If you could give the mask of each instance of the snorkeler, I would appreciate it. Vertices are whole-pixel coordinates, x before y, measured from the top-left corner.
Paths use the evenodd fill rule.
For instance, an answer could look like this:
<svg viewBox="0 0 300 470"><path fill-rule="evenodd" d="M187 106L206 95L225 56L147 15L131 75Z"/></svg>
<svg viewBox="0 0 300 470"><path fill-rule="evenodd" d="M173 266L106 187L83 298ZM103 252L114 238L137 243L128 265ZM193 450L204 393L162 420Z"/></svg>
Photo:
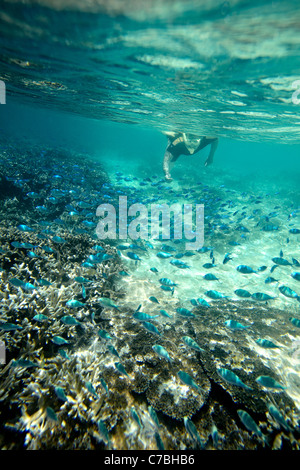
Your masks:
<svg viewBox="0 0 300 470"><path fill-rule="evenodd" d="M199 138L191 134L187 134L180 132L170 132L163 132L168 138L168 144L165 153L163 163L163 170L165 174L165 179L168 181L172 181L170 173L170 164L175 162L180 155L193 155L198 152L204 148L211 143L211 147L209 155L205 162L205 166L211 165L213 161L214 154L218 144L218 137L213 137L203 136Z"/></svg>

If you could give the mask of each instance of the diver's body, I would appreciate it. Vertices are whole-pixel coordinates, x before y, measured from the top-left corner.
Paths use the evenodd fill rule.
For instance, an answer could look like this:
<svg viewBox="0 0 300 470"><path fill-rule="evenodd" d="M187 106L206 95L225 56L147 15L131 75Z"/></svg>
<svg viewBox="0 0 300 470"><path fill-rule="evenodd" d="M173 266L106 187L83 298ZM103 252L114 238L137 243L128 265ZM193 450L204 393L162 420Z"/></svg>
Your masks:
<svg viewBox="0 0 300 470"><path fill-rule="evenodd" d="M180 155L193 155L197 153L208 145L211 145L210 153L205 163L205 167L213 163L214 154L218 144L218 138L214 137L203 136L199 138L184 133L178 132L163 132L168 138L168 144L165 153L163 163L163 170L167 181L172 181L170 173L170 164L175 162Z"/></svg>

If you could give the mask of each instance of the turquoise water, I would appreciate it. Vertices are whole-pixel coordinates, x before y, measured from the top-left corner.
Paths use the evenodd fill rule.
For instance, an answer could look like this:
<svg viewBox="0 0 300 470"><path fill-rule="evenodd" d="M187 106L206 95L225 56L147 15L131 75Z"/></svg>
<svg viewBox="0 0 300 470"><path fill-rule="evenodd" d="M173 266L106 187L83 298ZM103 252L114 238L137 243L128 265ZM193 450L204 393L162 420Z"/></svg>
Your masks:
<svg viewBox="0 0 300 470"><path fill-rule="evenodd" d="M252 449L299 449L299 434L300 208L299 109L295 93L300 86L299 31L300 10L296 1L250 2L153 1L137 8L134 1L53 2L44 0L33 2L4 1L0 9L1 29L1 59L0 78L6 86L6 103L0 106L1 288L0 339L6 345L6 359L0 374L1 444L2 448L131 450ZM119 196L126 196L129 204L140 203L148 210L151 204L204 204L204 248L190 253L183 240L141 239L97 238L97 206L107 203L119 208ZM163 132L176 130L220 138L212 166L204 166L210 147L192 156L180 156L172 170L173 182L165 182L162 164L167 142ZM260 425L260 431L240 419L242 408ZM222 369L232 370L246 386L230 381ZM271 376L280 386L261 385L260 376ZM270 403L279 409L287 424L270 413ZM275 342L276 348L261 347L261 339ZM235 330L227 324L232 319L246 327ZM187 336L196 341L201 350L188 346ZM254 271L248 274L236 269L242 264ZM139 312L149 315L148 324L138 319ZM185 371L195 382L179 379ZM213 437L214 426L220 435L218 445ZM173 263L176 259L186 264L184 270ZM80 302L73 308L67 306L69 300ZM157 343L167 354L157 353ZM159 279L171 279L171 285Z"/></svg>

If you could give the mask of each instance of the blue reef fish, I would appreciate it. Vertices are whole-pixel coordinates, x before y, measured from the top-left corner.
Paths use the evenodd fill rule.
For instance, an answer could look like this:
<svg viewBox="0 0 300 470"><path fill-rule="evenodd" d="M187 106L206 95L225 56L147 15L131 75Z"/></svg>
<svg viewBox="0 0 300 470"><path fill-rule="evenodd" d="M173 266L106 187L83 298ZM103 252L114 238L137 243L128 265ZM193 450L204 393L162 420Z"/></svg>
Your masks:
<svg viewBox="0 0 300 470"><path fill-rule="evenodd" d="M300 319L295 318L291 317L290 319L289 317L289 321L295 326L299 328L300 328Z"/></svg>
<svg viewBox="0 0 300 470"><path fill-rule="evenodd" d="M297 299L297 301L299 297L298 294L287 286L283 285L281 285L280 287L279 285L279 290L283 295L287 297Z"/></svg>
<svg viewBox="0 0 300 470"><path fill-rule="evenodd" d="M197 342L190 337L188 336L183 336L182 339L186 345L195 350L199 352L205 352L198 344Z"/></svg>
<svg viewBox="0 0 300 470"><path fill-rule="evenodd" d="M85 382L85 386L90 393L91 393L94 398L98 398L98 395L95 390L91 382L87 381Z"/></svg>
<svg viewBox="0 0 300 470"><path fill-rule="evenodd" d="M223 294L217 291L213 290L210 290L205 292L205 295L212 299L216 299L214 300L228 298L228 296L226 296Z"/></svg>
<svg viewBox="0 0 300 470"><path fill-rule="evenodd" d="M149 271L155 272L153 273L158 273L159 271L158 272L157 268L153 267L149 269L151 270Z"/></svg>
<svg viewBox="0 0 300 470"><path fill-rule="evenodd" d="M165 450L165 447L159 433L156 430L154 434L154 435L157 447L157 449L161 451Z"/></svg>
<svg viewBox="0 0 300 470"><path fill-rule="evenodd" d="M141 261L141 259L136 253L132 252L127 252L127 256L131 259L135 261Z"/></svg>
<svg viewBox="0 0 300 470"><path fill-rule="evenodd" d="M11 367L17 367L26 368L39 367L39 365L38 364L26 359L21 359L17 360L12 360L11 365Z"/></svg>
<svg viewBox="0 0 300 470"><path fill-rule="evenodd" d="M289 230L289 233L294 234L300 234L300 229L294 228L293 228Z"/></svg>
<svg viewBox="0 0 300 470"><path fill-rule="evenodd" d="M267 339L263 339L259 338L256 341L256 343L260 346L264 348L279 348L281 347L277 345L271 341Z"/></svg>
<svg viewBox="0 0 300 470"><path fill-rule="evenodd" d="M63 388L61 387L55 387L54 390L56 394L56 395L61 401L65 402L67 401L67 397L66 396Z"/></svg>
<svg viewBox="0 0 300 470"><path fill-rule="evenodd" d="M107 430L106 426L104 421L100 419L97 424L98 431L100 435L106 444L110 447L111 444L108 431Z"/></svg>
<svg viewBox="0 0 300 470"><path fill-rule="evenodd" d="M172 316L168 314L165 310L161 309L160 312L161 315L168 318L172 318Z"/></svg>
<svg viewBox="0 0 300 470"><path fill-rule="evenodd" d="M152 347L153 350L161 357L165 359L169 362L170 362L171 364L172 360L169 355L167 351L163 346L156 344L155 343Z"/></svg>
<svg viewBox="0 0 300 470"><path fill-rule="evenodd" d="M60 349L59 347L58 352L62 358L66 359L70 359L65 350L61 348Z"/></svg>
<svg viewBox="0 0 300 470"><path fill-rule="evenodd" d="M195 315L189 310L185 308L178 308L177 307L176 312L179 314L186 317L195 317Z"/></svg>
<svg viewBox="0 0 300 470"><path fill-rule="evenodd" d="M242 289L236 289L234 292L238 297L247 298L251 297L251 293L249 291Z"/></svg>
<svg viewBox="0 0 300 470"><path fill-rule="evenodd" d="M101 385L105 391L108 396L109 394L109 390L107 384L101 376L100 381Z"/></svg>
<svg viewBox="0 0 300 470"><path fill-rule="evenodd" d="M276 389L284 390L287 389L273 378L269 376L259 376L256 380L257 383L266 388L269 388Z"/></svg>
<svg viewBox="0 0 300 470"><path fill-rule="evenodd" d="M159 280L159 281L162 285L167 286L172 286L170 287L177 286L178 286L178 284L173 282L173 281L167 278L162 278L160 279Z"/></svg>
<svg viewBox="0 0 300 470"><path fill-rule="evenodd" d="M92 282L92 281L83 277L79 276L80 277L75 277L74 279L76 282L81 284L88 283Z"/></svg>
<svg viewBox="0 0 300 470"><path fill-rule="evenodd" d="M233 330L242 330L247 329L250 327L248 326L242 325L242 324L234 320L228 320L224 322L225 326Z"/></svg>
<svg viewBox="0 0 300 470"><path fill-rule="evenodd" d="M300 272L293 272L291 275L295 280L300 281Z"/></svg>
<svg viewBox="0 0 300 470"><path fill-rule="evenodd" d="M155 303L159 304L159 302L155 296L151 296L150 295L149 300Z"/></svg>
<svg viewBox="0 0 300 470"><path fill-rule="evenodd" d="M201 449L204 447L204 443L202 441L195 425L193 422L193 421L186 417L184 417L184 424L186 429L193 440L196 441L200 449Z"/></svg>
<svg viewBox="0 0 300 470"><path fill-rule="evenodd" d="M196 383L191 376L187 373L181 370L182 371L177 372L177 375L182 382L186 385L193 388L199 392L203 391L202 390Z"/></svg>
<svg viewBox="0 0 300 470"><path fill-rule="evenodd" d="M151 418L151 419L156 426L158 428L162 427L161 426L159 422L157 414L154 408L150 405L148 407L148 411Z"/></svg>
<svg viewBox="0 0 300 470"><path fill-rule="evenodd" d="M230 257L230 254L232 253L226 253L224 258L223 260L223 264L227 264L227 262L228 262L233 259Z"/></svg>
<svg viewBox="0 0 300 470"><path fill-rule="evenodd" d="M54 344L59 345L65 345L69 344L69 341L68 341L63 338L59 336L54 336L51 340Z"/></svg>
<svg viewBox="0 0 300 470"><path fill-rule="evenodd" d="M103 339L107 340L111 340L112 338L105 330L99 329L98 331L98 335Z"/></svg>
<svg viewBox="0 0 300 470"><path fill-rule="evenodd" d="M139 428L142 428L142 425L138 414L134 406L132 406L131 409L131 415L135 422L138 424Z"/></svg>
<svg viewBox="0 0 300 470"><path fill-rule="evenodd" d="M253 419L246 411L239 409L238 408L237 412L242 422L247 429L248 431L252 432L262 439L266 444L267 442L267 438L262 432L256 423Z"/></svg>
<svg viewBox="0 0 300 470"><path fill-rule="evenodd" d="M206 280L212 281L213 280L218 280L218 279L214 274L208 273L210 274L206 274L202 277Z"/></svg>
<svg viewBox="0 0 300 470"><path fill-rule="evenodd" d="M241 273L246 274L256 273L257 272L250 267L246 265L239 265L236 269L237 271Z"/></svg>
<svg viewBox="0 0 300 470"><path fill-rule="evenodd" d="M143 312L137 311L133 314L133 318L139 321L149 321L156 320L154 319L160 316L158 315L151 315Z"/></svg>
<svg viewBox="0 0 300 470"><path fill-rule="evenodd" d="M227 382L233 385L235 385L243 388L247 390L252 390L252 388L243 383L239 377L233 372L225 368L219 368L217 371L218 375L222 378Z"/></svg>
<svg viewBox="0 0 300 470"><path fill-rule="evenodd" d="M197 302L201 305L207 307L211 307L211 306L206 300L201 298L197 298Z"/></svg>
<svg viewBox="0 0 300 470"><path fill-rule="evenodd" d="M129 377L128 373L126 372L125 368L122 363L118 362L113 363L115 364L116 369L123 375L127 375L125 376Z"/></svg>
<svg viewBox="0 0 300 470"><path fill-rule="evenodd" d="M142 321L141 323L144 328L149 332L159 335L161 335L161 334L157 328L156 327L156 326L151 323L147 321Z"/></svg>
<svg viewBox="0 0 300 470"><path fill-rule="evenodd" d="M203 267L206 269L210 269L216 266L214 263L206 263L202 265L204 266Z"/></svg>
<svg viewBox="0 0 300 470"><path fill-rule="evenodd" d="M172 296L174 293L175 287L171 288L173 287L169 286L161 285L160 287L162 290L172 292Z"/></svg>
<svg viewBox="0 0 300 470"><path fill-rule="evenodd" d="M46 410L46 412L47 418L51 420L52 421L57 422L58 420L58 418L55 412L51 407L47 407Z"/></svg>
<svg viewBox="0 0 300 470"><path fill-rule="evenodd" d="M173 256L171 253L161 252L159 252L155 255L159 258L160 258L164 259L169 258Z"/></svg>
<svg viewBox="0 0 300 470"><path fill-rule="evenodd" d="M17 227L20 231L25 232L34 232L34 229L26 225L21 225L23 224L17 226Z"/></svg>
<svg viewBox="0 0 300 470"><path fill-rule="evenodd" d="M276 264L282 266L286 266L291 265L291 263L285 259L281 257L276 257L272 258L272 261Z"/></svg>
<svg viewBox="0 0 300 470"><path fill-rule="evenodd" d="M71 300L70 300L66 302L66 306L70 308L75 308L84 307L85 305L85 304L77 300L73 299Z"/></svg>
<svg viewBox="0 0 300 470"><path fill-rule="evenodd" d="M22 329L22 327L13 323L5 322L7 323L0 323L0 330L5 331L13 331Z"/></svg>
<svg viewBox="0 0 300 470"><path fill-rule="evenodd" d="M275 298L267 294L259 292L256 293L253 293L250 297L256 300L263 301L271 300Z"/></svg>
<svg viewBox="0 0 300 470"><path fill-rule="evenodd" d="M15 287L22 287L24 286L24 282L22 280L15 278L11 278L10 280L9 278L9 283Z"/></svg>
<svg viewBox="0 0 300 470"><path fill-rule="evenodd" d="M52 236L52 241L59 244L63 244L67 243L67 241L61 237L59 236L54 236L53 238Z"/></svg>
<svg viewBox="0 0 300 470"><path fill-rule="evenodd" d="M170 261L170 263L178 268L183 269L189 269L190 267L185 263L180 260L176 259L174 259Z"/></svg>
<svg viewBox="0 0 300 470"><path fill-rule="evenodd" d="M66 325L72 326L76 325L80 325L80 322L73 317L68 315L66 315L60 318L60 320Z"/></svg>
<svg viewBox="0 0 300 470"><path fill-rule="evenodd" d="M265 283L267 284L277 282L279 281L277 280L276 279L272 277L269 277L265 279Z"/></svg>
<svg viewBox="0 0 300 470"><path fill-rule="evenodd" d="M281 426L287 431L291 432L292 430L292 428L290 427L281 413L275 405L271 403L268 403L267 405L269 412L274 419L275 419L277 423Z"/></svg>
<svg viewBox="0 0 300 470"><path fill-rule="evenodd" d="M293 258L292 257L292 262L294 266L299 267L300 267L300 263L297 259Z"/></svg>
<svg viewBox="0 0 300 470"><path fill-rule="evenodd" d="M118 310L119 308L110 298L102 297L101 297L98 299L100 303L103 307L105 307L110 308L108 307L114 308Z"/></svg>
<svg viewBox="0 0 300 470"><path fill-rule="evenodd" d="M52 283L44 279L38 279L37 281L40 286L44 286L48 287L48 286L52 285Z"/></svg>
<svg viewBox="0 0 300 470"><path fill-rule="evenodd" d="M33 318L33 320L40 322L42 322L49 319L48 318L46 315L40 314L36 314Z"/></svg>
<svg viewBox="0 0 300 470"><path fill-rule="evenodd" d="M107 347L110 352L110 353L119 358L119 355L117 351L114 347L115 346L113 346L109 344Z"/></svg>
<svg viewBox="0 0 300 470"><path fill-rule="evenodd" d="M264 266L260 266L257 270L257 272L262 272L266 270L267 268L267 266L263 265Z"/></svg>

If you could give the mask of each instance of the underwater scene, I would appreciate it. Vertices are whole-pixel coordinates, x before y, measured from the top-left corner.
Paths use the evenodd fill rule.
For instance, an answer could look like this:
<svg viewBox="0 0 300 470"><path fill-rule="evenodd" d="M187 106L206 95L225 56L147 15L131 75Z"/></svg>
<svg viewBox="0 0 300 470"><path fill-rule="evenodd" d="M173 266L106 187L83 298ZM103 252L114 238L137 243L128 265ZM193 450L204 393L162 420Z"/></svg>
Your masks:
<svg viewBox="0 0 300 470"><path fill-rule="evenodd" d="M299 1L137 0L3 0L0 9L0 214L0 449L9 450L181 451L292 451L300 448L300 14Z"/></svg>

